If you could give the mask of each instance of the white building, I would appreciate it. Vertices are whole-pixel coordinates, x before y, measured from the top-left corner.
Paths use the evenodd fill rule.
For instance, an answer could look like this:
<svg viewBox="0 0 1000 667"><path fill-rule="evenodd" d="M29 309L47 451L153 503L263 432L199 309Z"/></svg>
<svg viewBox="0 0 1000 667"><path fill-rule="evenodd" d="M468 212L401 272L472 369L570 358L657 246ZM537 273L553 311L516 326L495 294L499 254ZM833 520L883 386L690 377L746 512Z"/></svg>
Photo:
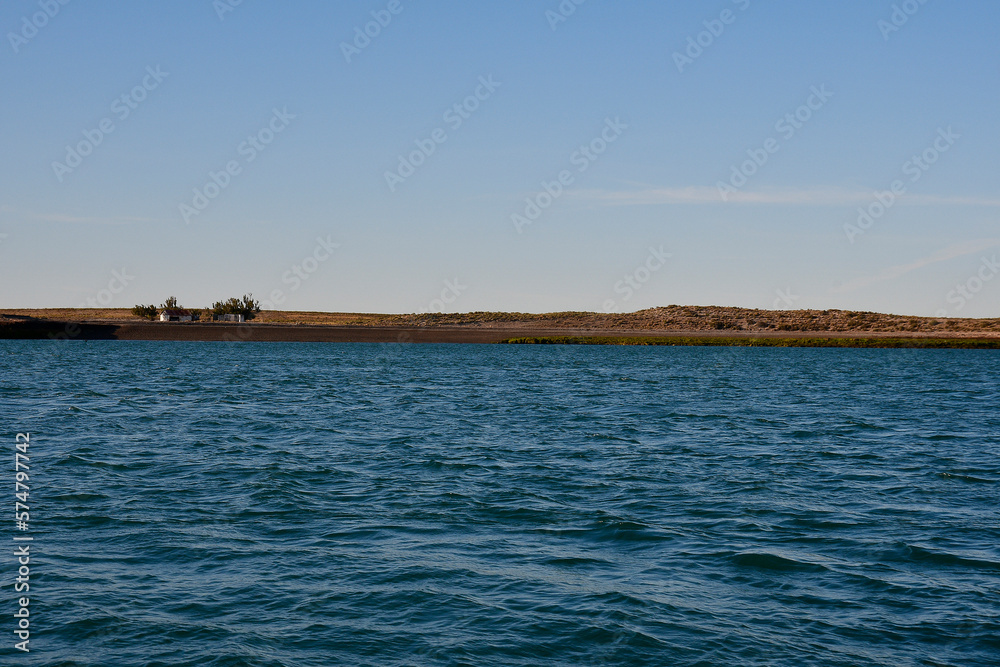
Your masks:
<svg viewBox="0 0 1000 667"><path fill-rule="evenodd" d="M165 309L160 312L159 321L164 322L189 322L193 320L192 314L190 311L183 309Z"/></svg>

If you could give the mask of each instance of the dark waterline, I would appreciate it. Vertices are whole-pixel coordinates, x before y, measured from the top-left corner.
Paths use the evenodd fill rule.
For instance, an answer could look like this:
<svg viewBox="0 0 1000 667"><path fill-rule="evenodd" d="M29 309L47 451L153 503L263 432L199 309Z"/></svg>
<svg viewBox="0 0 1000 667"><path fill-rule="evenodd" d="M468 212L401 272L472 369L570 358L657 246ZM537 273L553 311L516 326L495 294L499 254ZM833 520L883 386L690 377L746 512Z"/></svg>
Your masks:
<svg viewBox="0 0 1000 667"><path fill-rule="evenodd" d="M26 665L980 665L1000 663L1000 351L342 344L0 341L0 386L10 459L16 431L32 433L32 653L15 654L12 615L0 622L1 652ZM9 547L2 562L6 579L17 569ZM8 586L5 606L13 612L14 594Z"/></svg>

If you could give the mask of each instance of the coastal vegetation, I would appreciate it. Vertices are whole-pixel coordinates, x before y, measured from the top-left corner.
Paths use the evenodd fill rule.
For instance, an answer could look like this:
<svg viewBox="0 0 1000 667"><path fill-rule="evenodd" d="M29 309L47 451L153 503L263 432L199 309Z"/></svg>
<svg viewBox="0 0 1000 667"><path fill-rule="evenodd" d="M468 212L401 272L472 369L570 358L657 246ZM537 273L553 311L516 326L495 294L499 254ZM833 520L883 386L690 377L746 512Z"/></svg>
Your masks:
<svg viewBox="0 0 1000 667"><path fill-rule="evenodd" d="M511 338L500 342L506 344L610 345L659 346L722 346L755 347L866 348L969 349L1000 349L1000 339L954 338L861 338L838 337L762 338L720 336L710 337L681 336L642 337L588 336L541 336Z"/></svg>
<svg viewBox="0 0 1000 667"><path fill-rule="evenodd" d="M130 312L134 316L149 320L155 320L159 315L162 310L179 310L183 309L179 304L177 297L171 295L158 307L152 304L146 305L138 304L133 307ZM186 309L191 315L193 320L198 320L201 313L201 309Z"/></svg>
<svg viewBox="0 0 1000 667"><path fill-rule="evenodd" d="M254 319L261 309L259 301L253 299L252 294L247 294L241 298L233 297L225 301L219 301L212 304L211 309L213 315L235 314L242 315L246 321Z"/></svg>
<svg viewBox="0 0 1000 667"><path fill-rule="evenodd" d="M149 320L153 320L157 317L159 310L154 304L147 305L137 304L131 309L131 313L137 317Z"/></svg>
<svg viewBox="0 0 1000 667"><path fill-rule="evenodd" d="M923 317L844 310L765 310L710 306L667 306L626 313L609 313L576 311L547 313L489 312L398 314L261 310L259 302L247 295L219 302L201 312L206 315L237 313L265 325L305 325L321 327L395 327L429 330L443 328L457 331L504 331L497 339L539 336L617 336L621 334L656 337L675 336L736 337L753 340L760 338L858 338L862 337L987 338L1000 335L1000 318ZM136 323L157 316L157 307L141 304L134 309L69 308L53 309L6 309L0 313L0 321L37 320L118 324Z"/></svg>

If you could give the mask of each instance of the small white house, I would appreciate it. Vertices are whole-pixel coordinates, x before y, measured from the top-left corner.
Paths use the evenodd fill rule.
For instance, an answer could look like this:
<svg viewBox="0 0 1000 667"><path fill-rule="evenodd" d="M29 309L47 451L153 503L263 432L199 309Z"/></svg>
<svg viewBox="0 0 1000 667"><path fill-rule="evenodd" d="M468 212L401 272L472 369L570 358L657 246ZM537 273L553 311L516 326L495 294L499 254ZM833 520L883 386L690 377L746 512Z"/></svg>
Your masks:
<svg viewBox="0 0 1000 667"><path fill-rule="evenodd" d="M182 309L165 309L160 312L159 321L164 322L191 322L193 319L192 314L190 311Z"/></svg>
<svg viewBox="0 0 1000 667"><path fill-rule="evenodd" d="M243 323L245 319L243 314L221 314L216 316L216 321L232 322Z"/></svg>

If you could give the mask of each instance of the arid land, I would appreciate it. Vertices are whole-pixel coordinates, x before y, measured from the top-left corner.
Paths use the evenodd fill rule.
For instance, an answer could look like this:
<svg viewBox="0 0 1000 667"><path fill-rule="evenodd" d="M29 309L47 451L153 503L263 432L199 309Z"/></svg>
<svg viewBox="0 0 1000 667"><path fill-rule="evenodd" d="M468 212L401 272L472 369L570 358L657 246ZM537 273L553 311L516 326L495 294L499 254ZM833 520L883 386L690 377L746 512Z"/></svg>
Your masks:
<svg viewBox="0 0 1000 667"><path fill-rule="evenodd" d="M0 338L45 338L141 340L350 342L565 343L711 345L727 344L894 347L1000 347L1000 318L989 319L916 317L841 310L810 310L776 311L723 307L671 306L626 313L561 312L540 314L481 312L450 314L384 314L265 311L246 324L203 321L187 323L149 322L124 309L0 309Z"/></svg>

